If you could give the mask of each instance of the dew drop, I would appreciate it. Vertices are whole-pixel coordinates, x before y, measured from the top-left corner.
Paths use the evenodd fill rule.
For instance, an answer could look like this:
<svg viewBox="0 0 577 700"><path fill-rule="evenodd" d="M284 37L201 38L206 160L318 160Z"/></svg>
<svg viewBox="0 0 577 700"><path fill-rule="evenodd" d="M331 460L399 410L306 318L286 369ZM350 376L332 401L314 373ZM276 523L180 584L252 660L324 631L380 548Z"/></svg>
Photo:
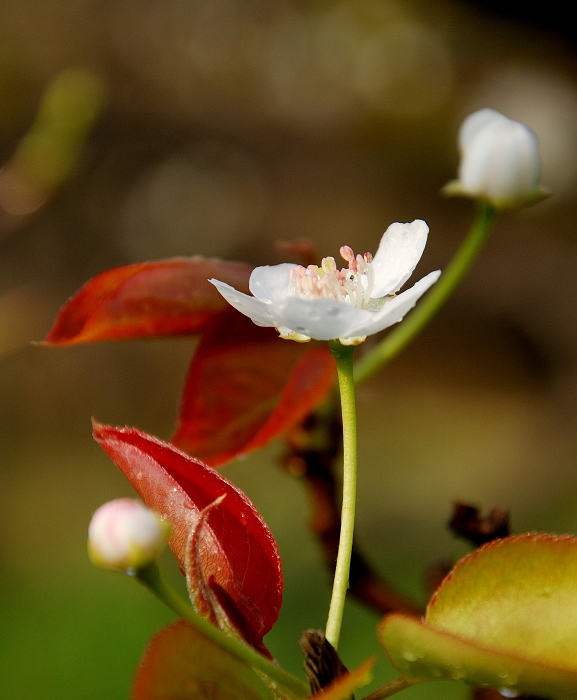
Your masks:
<svg viewBox="0 0 577 700"><path fill-rule="evenodd" d="M507 698L514 698L519 696L519 692L516 690L512 688L506 687L501 687L497 690L501 695Z"/></svg>
<svg viewBox="0 0 577 700"><path fill-rule="evenodd" d="M508 677L508 671L506 670L500 670L498 673L499 678L504 679Z"/></svg>
<svg viewBox="0 0 577 700"><path fill-rule="evenodd" d="M407 661L412 662L416 661L418 657L415 653L409 650L407 650L403 652L402 653L403 658Z"/></svg>
<svg viewBox="0 0 577 700"><path fill-rule="evenodd" d="M462 670L458 668L454 668L451 672L450 674L452 679L457 680L461 680L465 678L466 677L466 673Z"/></svg>

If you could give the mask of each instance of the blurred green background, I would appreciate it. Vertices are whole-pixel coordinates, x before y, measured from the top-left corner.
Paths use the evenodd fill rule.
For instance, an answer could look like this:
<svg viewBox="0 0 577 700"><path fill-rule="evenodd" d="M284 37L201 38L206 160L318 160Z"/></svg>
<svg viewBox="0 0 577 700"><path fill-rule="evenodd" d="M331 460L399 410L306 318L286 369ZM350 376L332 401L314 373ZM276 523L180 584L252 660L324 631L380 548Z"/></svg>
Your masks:
<svg viewBox="0 0 577 700"><path fill-rule="evenodd" d="M577 59L570 38L513 16L498 16L471 3L402 1L128 0L3 0L0 33L0 203L0 697L18 700L119 700L128 696L132 672L150 635L172 616L129 579L93 570L85 555L86 526L93 510L105 500L129 493L131 489L90 437L90 416L111 424L129 424L169 439L194 340L178 339L49 350L29 345L45 336L61 304L89 277L111 266L158 257L201 254L258 263L277 262L275 240L308 236L324 255L337 255L341 244L374 251L388 223L424 218L432 230L419 273L445 266L471 222L471 203L439 197L439 189L456 174L456 133L463 116L486 105L532 126L541 141L544 183L555 195L535 208L503 216L469 277L433 324L402 357L359 391L360 449L359 540L372 561L403 590L424 599L424 574L432 562L459 557L467 550L449 534L445 525L455 499L511 509L513 530L577 531L577 470L577 246L575 232L577 164ZM304 627L324 626L330 582L307 526L309 509L304 485L278 468L279 444L226 468L225 474L243 487L265 517L279 543L285 570L285 604L268 644L280 661L299 674L301 666L298 638ZM353 602L348 607L340 650L351 667L373 653L380 655L373 686L392 676L373 634L379 618ZM456 684L432 684L405 692L405 697L461 698L467 690Z"/></svg>

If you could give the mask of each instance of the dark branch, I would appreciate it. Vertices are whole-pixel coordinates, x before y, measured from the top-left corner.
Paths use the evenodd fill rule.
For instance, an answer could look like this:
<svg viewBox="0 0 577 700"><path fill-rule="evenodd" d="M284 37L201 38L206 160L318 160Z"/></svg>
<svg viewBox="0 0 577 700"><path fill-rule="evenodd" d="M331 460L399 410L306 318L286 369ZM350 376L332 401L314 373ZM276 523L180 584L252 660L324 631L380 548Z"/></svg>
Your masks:
<svg viewBox="0 0 577 700"><path fill-rule="evenodd" d="M454 505L453 514L449 524L450 529L458 536L467 540L477 547L498 538L505 537L510 534L508 512L498 508L493 508L486 517L481 517L479 509L469 504L457 502Z"/></svg>
<svg viewBox="0 0 577 700"><path fill-rule="evenodd" d="M342 675L348 672L337 652L327 640L321 630L306 630L299 641L305 658L304 665L312 694L318 693Z"/></svg>
<svg viewBox="0 0 577 700"><path fill-rule="evenodd" d="M340 451L342 431L339 412L336 407L331 405L310 415L303 423L287 435L289 448L282 461L291 473L305 478L309 489L312 505L311 528L321 544L326 564L333 572L337 556L340 531L340 509L337 505L337 491L333 468ZM412 614L421 614L421 608L398 592L373 569L360 552L357 546L353 545L350 573L350 592L359 600L381 614L397 611Z"/></svg>

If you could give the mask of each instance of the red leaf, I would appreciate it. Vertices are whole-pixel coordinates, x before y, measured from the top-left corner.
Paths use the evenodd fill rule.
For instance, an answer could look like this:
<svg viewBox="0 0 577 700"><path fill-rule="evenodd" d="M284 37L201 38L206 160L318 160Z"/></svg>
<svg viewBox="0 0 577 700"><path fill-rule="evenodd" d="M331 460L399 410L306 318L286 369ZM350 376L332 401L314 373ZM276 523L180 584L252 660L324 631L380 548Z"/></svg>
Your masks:
<svg viewBox="0 0 577 700"><path fill-rule="evenodd" d="M190 597L197 611L204 617L208 619L218 627L218 616L219 608L218 601L214 599L210 581L206 578L203 560L206 546L201 535L210 512L221 505L224 494L201 510L196 524L189 534L186 555L186 567L187 585Z"/></svg>
<svg viewBox="0 0 577 700"><path fill-rule="evenodd" d="M187 377L177 429L172 439L177 446L213 465L218 465L239 455L262 446L281 434L304 418L328 392L335 378L334 361L326 347L281 340L273 329L258 327L244 316L232 310L214 319L203 334Z"/></svg>
<svg viewBox="0 0 577 700"><path fill-rule="evenodd" d="M105 271L87 282L63 307L43 344L57 346L104 340L122 340L141 337L195 333L217 314L227 308L227 303L207 279L215 277L243 290L247 289L251 268L245 264L198 257L184 258L138 263Z"/></svg>
<svg viewBox="0 0 577 700"><path fill-rule="evenodd" d="M282 574L279 553L270 531L252 504L242 492L212 468L180 452L172 446L135 429L111 427L94 422L94 437L125 475L148 506L169 520L173 527L169 543L183 570L186 570L186 555L187 541L199 518L200 511L221 496L227 494L221 505L213 511L199 533L204 576L234 605L243 622L238 631L246 637L245 631L250 629L250 640L261 641L277 619L282 597Z"/></svg>
<svg viewBox="0 0 577 700"><path fill-rule="evenodd" d="M231 700L272 700L272 694L251 669L199 633L182 620L165 628L153 637L138 667L131 694L132 700Z"/></svg>

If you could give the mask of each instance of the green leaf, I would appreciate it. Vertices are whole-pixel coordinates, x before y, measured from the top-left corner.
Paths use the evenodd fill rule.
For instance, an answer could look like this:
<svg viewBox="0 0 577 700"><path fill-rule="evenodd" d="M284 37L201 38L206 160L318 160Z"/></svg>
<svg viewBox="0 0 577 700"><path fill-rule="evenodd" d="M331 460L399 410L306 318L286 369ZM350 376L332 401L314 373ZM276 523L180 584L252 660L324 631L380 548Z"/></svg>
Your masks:
<svg viewBox="0 0 577 700"><path fill-rule="evenodd" d="M185 622L179 621L164 629L152 639L137 670L131 696L132 700L231 700L273 700L273 694L250 668L204 637Z"/></svg>
<svg viewBox="0 0 577 700"><path fill-rule="evenodd" d="M551 698L577 698L577 538L565 536L526 534L493 541L460 561L446 579L430 601L424 621L395 614L386 617L380 627L380 638L393 665L413 682L450 679L497 688L509 696L520 693Z"/></svg>

